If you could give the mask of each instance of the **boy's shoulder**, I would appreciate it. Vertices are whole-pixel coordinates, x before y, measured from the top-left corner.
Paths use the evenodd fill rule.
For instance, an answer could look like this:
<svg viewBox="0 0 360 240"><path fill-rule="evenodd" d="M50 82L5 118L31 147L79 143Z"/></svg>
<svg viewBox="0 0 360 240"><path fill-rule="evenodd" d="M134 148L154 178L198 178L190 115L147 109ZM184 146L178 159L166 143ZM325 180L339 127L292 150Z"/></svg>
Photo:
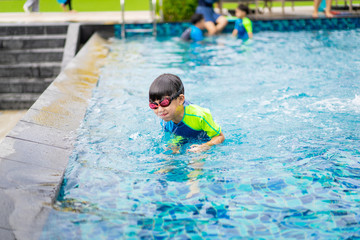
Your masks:
<svg viewBox="0 0 360 240"><path fill-rule="evenodd" d="M209 109L203 107L197 106L199 105L189 103L188 105L185 105L185 115L189 116L198 117L205 117L210 114L211 114Z"/></svg>

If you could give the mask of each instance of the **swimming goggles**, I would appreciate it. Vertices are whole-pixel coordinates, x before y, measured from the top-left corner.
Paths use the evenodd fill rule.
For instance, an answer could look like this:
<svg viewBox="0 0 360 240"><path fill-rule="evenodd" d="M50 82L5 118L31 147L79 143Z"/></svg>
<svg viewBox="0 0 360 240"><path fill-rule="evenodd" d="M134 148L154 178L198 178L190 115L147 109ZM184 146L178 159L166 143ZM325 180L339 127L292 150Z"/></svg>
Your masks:
<svg viewBox="0 0 360 240"><path fill-rule="evenodd" d="M161 107L167 107L171 104L172 100L177 98L181 93L181 91L183 87L181 87L179 91L172 97L168 97L164 98L163 99L159 101L159 104L151 101L150 99L149 103L149 107L154 110L158 108L160 104Z"/></svg>

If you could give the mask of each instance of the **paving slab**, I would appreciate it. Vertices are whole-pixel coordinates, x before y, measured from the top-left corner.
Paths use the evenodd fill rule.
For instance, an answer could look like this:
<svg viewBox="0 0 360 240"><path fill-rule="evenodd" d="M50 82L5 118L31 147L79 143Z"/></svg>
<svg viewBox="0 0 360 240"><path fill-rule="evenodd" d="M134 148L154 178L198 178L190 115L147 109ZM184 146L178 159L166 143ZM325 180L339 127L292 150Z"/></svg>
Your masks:
<svg viewBox="0 0 360 240"><path fill-rule="evenodd" d="M0 206L4 206L1 212L1 220L0 224L5 226L0 226L4 230L11 229L12 235L5 231L6 236L11 238L15 235L15 239L28 239L26 240L38 239L41 233L37 230L42 227L46 220L48 215L51 210L50 206L51 204L51 198L41 193L34 193L26 190L10 188L11 189L0 189ZM8 238L0 238L6 240Z"/></svg>
<svg viewBox="0 0 360 240"><path fill-rule="evenodd" d="M25 140L18 139L7 136L1 143L1 147L0 158L4 158L6 159L20 162L41 167L55 169L60 170L64 170L67 165L68 159L71 153L71 150L51 146L37 143Z"/></svg>
<svg viewBox="0 0 360 240"><path fill-rule="evenodd" d="M44 193L48 193L49 197L58 192L59 184L62 180L63 174L63 170L52 169L50 168L45 168L33 165L15 161L0 158L0 174L3 178L0 178L0 188L5 189L18 189L29 190L35 192Z"/></svg>
<svg viewBox="0 0 360 240"><path fill-rule="evenodd" d="M70 149L74 143L71 139L71 134L66 131L57 129L55 128L47 127L33 123L20 120L16 126L7 136L12 138L24 140L42 144L64 149Z"/></svg>
<svg viewBox="0 0 360 240"><path fill-rule="evenodd" d="M0 228L0 239L12 240L16 240L15 237L15 236L12 231L12 230L5 229L1 227Z"/></svg>

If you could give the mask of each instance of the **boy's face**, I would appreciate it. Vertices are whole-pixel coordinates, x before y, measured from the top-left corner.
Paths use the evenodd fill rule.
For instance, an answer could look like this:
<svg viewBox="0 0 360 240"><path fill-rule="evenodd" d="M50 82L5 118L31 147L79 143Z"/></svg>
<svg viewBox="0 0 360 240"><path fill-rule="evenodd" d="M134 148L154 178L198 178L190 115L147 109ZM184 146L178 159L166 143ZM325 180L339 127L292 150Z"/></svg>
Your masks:
<svg viewBox="0 0 360 240"><path fill-rule="evenodd" d="M202 19L201 21L196 24L196 25L199 29L204 30L205 28L205 19Z"/></svg>
<svg viewBox="0 0 360 240"><path fill-rule="evenodd" d="M185 98L183 94L180 94L177 98L172 100L170 105L166 107L161 107L159 103L161 101L159 100L155 101L155 103L159 104L157 109L153 109L154 113L160 118L167 122L172 121L176 123L180 122L182 120L183 106L183 105ZM170 96L166 96L161 99L163 99Z"/></svg>
<svg viewBox="0 0 360 240"><path fill-rule="evenodd" d="M235 12L236 17L239 18L244 18L246 16L246 12L239 9L236 9Z"/></svg>

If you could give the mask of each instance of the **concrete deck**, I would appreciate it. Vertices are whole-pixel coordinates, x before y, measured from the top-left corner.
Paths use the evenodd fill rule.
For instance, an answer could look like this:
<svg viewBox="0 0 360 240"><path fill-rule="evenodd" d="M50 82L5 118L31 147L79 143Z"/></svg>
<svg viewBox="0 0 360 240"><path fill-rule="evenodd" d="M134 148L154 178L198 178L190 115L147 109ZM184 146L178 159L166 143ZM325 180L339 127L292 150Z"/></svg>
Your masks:
<svg viewBox="0 0 360 240"><path fill-rule="evenodd" d="M0 144L2 140L6 136L21 118L25 115L26 111L26 110L17 111L15 110L9 111L0 111Z"/></svg>
<svg viewBox="0 0 360 240"><path fill-rule="evenodd" d="M47 22L45 23L62 22L75 22L92 23L92 22L108 24L114 24L121 23L121 11L115 12L78 12L74 13L70 12L44 12L34 13L0 13L0 23L40 23ZM134 23L140 22L142 23L151 21L151 16L149 11L126 11L125 14L125 22L129 22Z"/></svg>
<svg viewBox="0 0 360 240"><path fill-rule="evenodd" d="M51 209L52 204L62 183L63 175L76 138L76 131L83 120L87 108L88 100L91 96L93 87L95 87L98 79L99 70L107 54L106 41L95 34L83 47L73 60L72 59L66 67L10 132L0 143L0 204L1 208L0 221L0 240L35 240L39 238L43 226Z"/></svg>

